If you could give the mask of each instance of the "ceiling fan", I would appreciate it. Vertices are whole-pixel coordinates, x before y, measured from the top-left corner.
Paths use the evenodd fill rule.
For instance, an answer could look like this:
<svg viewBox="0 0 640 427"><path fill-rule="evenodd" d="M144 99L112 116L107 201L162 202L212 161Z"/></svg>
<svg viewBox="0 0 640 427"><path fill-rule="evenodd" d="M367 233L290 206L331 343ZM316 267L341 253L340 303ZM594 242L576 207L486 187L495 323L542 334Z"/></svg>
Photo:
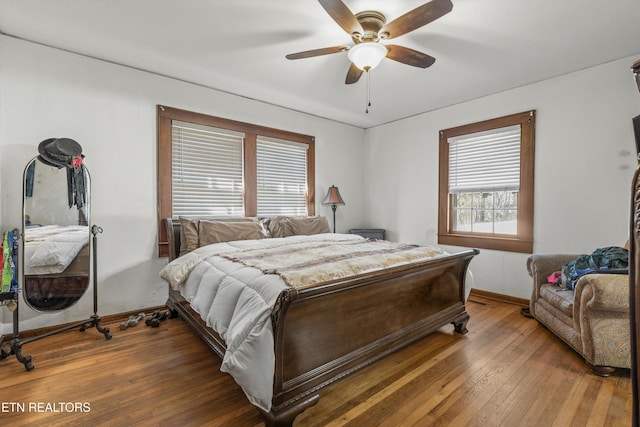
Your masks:
<svg viewBox="0 0 640 427"><path fill-rule="evenodd" d="M424 53L398 45L382 44L380 40L388 40L403 35L419 28L437 19L450 12L453 7L451 0L433 0L416 8L392 21L388 24L384 15L376 11L364 11L354 15L342 0L318 0L321 5L340 27L352 37L354 46L338 46L316 49L289 54L285 57L291 60L319 56L347 51L351 64L346 77L345 84L352 84L358 81L363 73L375 68L384 57L412 66L426 68L430 66L435 62L435 58Z"/></svg>

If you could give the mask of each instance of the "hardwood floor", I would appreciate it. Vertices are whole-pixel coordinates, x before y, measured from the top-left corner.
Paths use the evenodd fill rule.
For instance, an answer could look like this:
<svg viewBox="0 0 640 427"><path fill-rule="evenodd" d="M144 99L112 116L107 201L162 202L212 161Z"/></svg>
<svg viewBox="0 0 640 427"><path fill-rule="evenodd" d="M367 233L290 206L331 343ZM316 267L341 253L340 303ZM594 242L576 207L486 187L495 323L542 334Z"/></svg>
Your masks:
<svg viewBox="0 0 640 427"><path fill-rule="evenodd" d="M318 404L296 418L295 426L626 426L631 424L631 388L629 372L623 370L606 379L593 375L581 358L537 322L520 315L518 306L476 297L478 303L468 302L469 333L463 336L454 333L451 325L325 389ZM35 369L29 373L13 356L0 361L0 419L3 425L126 426L142 425L185 426L262 426L260 416L228 374L220 373L220 360L179 318L163 321L159 328L149 328L143 324L121 331L118 323L109 324L114 338L108 341L94 329L81 332L73 330L24 345L24 353L32 355Z"/></svg>

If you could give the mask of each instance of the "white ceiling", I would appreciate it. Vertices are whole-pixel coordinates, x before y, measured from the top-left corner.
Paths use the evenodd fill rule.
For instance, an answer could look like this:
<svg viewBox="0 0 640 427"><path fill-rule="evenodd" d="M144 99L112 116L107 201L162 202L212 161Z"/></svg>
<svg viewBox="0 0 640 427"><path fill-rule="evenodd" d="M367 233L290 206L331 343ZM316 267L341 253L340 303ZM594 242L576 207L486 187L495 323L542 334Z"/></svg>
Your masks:
<svg viewBox="0 0 640 427"><path fill-rule="evenodd" d="M433 55L437 61L429 68L423 70L386 59L371 73L371 107L366 115L367 80L364 75L356 85L344 85L348 64L346 53L290 61L284 57L288 53L339 45L351 45L351 39L329 16L316 0L0 0L0 32L6 35L180 79L245 97L366 128L633 55L640 54L640 0L452 0L454 11L419 29L394 39L392 43L406 46ZM426 0L344 0L351 11L376 10L385 14L388 22L422 4Z"/></svg>

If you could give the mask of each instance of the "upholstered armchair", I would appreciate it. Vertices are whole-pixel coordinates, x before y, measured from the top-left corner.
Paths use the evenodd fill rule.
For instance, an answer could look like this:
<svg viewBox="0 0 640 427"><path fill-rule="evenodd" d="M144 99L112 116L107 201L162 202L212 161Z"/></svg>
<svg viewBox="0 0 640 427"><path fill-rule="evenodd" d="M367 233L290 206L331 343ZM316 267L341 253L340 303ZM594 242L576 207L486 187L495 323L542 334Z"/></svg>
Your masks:
<svg viewBox="0 0 640 427"><path fill-rule="evenodd" d="M617 368L631 368L630 336L629 276L622 274L588 274L579 278L574 290L566 290L548 282L547 277L560 270L562 265L578 257L579 255L536 254L529 257L527 263L528 272L533 279L533 288L529 311L531 315L580 354L591 367L593 373L602 376L607 376Z"/></svg>

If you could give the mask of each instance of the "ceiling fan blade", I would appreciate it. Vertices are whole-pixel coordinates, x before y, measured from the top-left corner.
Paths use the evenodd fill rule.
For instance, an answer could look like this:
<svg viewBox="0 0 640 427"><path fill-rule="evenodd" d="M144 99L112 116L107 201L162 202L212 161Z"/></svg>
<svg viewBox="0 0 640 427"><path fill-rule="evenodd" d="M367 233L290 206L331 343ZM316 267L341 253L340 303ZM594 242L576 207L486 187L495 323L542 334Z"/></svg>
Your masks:
<svg viewBox="0 0 640 427"><path fill-rule="evenodd" d="M294 53L286 55L286 58L291 60L295 59L299 59L312 57L319 56L347 51L349 48L345 46L333 46L335 47L330 47L311 50Z"/></svg>
<svg viewBox="0 0 640 427"><path fill-rule="evenodd" d="M319 2L324 9L341 28L350 35L351 35L355 32L362 34L364 33L363 28L355 16L347 6L340 0L319 0Z"/></svg>
<svg viewBox="0 0 640 427"><path fill-rule="evenodd" d="M390 59L409 65L422 68L426 68L430 66L435 62L435 58L431 56L415 50L406 47L395 45L386 45L388 51L386 56Z"/></svg>
<svg viewBox="0 0 640 427"><path fill-rule="evenodd" d="M350 67L347 73L345 84L352 84L357 82L360 78L363 73L363 70L359 69L355 64L351 63Z"/></svg>
<svg viewBox="0 0 640 427"><path fill-rule="evenodd" d="M451 0L434 0L424 4L401 16L386 25L381 29L380 33L385 32L389 34L385 39L389 39L400 36L423 26L437 19L450 12L453 7Z"/></svg>

